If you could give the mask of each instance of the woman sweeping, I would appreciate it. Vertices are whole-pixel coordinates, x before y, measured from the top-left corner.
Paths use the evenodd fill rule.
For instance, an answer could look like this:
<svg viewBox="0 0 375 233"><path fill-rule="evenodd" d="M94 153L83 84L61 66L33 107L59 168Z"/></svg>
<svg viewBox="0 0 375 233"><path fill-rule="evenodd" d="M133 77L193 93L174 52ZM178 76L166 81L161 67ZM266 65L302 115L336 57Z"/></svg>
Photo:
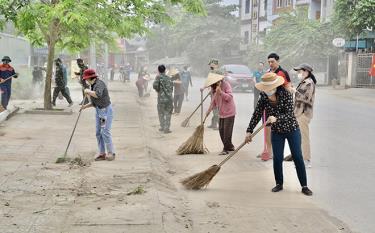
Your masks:
<svg viewBox="0 0 375 233"><path fill-rule="evenodd" d="M301 149L301 134L294 112L293 99L292 94L282 87L284 82L284 78L274 73L268 73L262 76L261 82L256 84L256 88L261 91L259 100L248 127L245 141L248 142L252 141L251 134L261 118L264 109L268 118L268 121L273 123L271 127L271 140L274 158L273 159L273 167L276 185L272 190L272 192L278 192L283 190L283 157L285 142L287 140L294 159L295 164L299 181L302 188L302 193L306 195L310 196L314 193L307 187L307 181L306 172Z"/></svg>
<svg viewBox="0 0 375 233"><path fill-rule="evenodd" d="M83 81L87 82L91 87L84 90L85 94L91 97L91 103L84 105L81 110L91 107L95 107L96 111L96 134L99 152L99 154L95 160L97 161L106 160L111 161L115 159L115 155L114 148L112 141L111 127L112 127L113 114L112 107L107 87L103 81L99 79L94 69L88 69L83 72Z"/></svg>
<svg viewBox="0 0 375 233"><path fill-rule="evenodd" d="M236 108L233 97L232 93L232 89L229 83L224 80L222 75L210 73L206 81L205 87L211 87L211 92L213 97L209 108L206 114L206 119L210 113L216 106L219 110L219 131L222 142L224 146L222 152L218 155L226 155L230 152L236 150L232 142L232 136L234 123L236 112Z"/></svg>

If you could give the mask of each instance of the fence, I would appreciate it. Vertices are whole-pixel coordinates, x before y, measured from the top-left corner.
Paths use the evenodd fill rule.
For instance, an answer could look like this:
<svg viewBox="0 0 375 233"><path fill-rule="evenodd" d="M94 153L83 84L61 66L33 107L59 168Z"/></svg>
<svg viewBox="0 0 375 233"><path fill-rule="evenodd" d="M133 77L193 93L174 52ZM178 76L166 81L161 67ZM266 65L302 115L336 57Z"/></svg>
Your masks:
<svg viewBox="0 0 375 233"><path fill-rule="evenodd" d="M369 73L370 68L372 64L372 60L374 53L365 53L363 54L358 54L356 58L355 65L356 66L355 77L352 83L353 88L354 87L364 87L375 88L375 77L371 77Z"/></svg>

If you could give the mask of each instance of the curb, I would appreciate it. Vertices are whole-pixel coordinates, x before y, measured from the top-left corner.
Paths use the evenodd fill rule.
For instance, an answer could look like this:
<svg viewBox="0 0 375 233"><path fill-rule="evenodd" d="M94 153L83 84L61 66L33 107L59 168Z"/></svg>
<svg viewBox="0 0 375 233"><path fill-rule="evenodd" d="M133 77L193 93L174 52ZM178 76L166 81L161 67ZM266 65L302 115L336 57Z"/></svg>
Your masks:
<svg viewBox="0 0 375 233"><path fill-rule="evenodd" d="M2 123L7 120L8 120L12 117L16 115L15 114L20 110L20 108L15 106L11 108L4 111L0 113L0 123Z"/></svg>

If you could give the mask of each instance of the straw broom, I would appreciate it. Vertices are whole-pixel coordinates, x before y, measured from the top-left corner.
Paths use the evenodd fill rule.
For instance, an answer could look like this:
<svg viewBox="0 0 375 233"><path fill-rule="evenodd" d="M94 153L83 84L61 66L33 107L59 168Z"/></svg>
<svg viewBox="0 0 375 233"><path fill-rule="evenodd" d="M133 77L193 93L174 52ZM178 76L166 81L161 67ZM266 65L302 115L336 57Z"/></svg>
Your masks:
<svg viewBox="0 0 375 233"><path fill-rule="evenodd" d="M198 110L201 106L203 106L204 101L210 96L210 93L208 93L206 97L202 100L201 101L201 102L193 112L190 116L189 114L189 117L184 120L181 124L182 127L188 127L189 123L189 122L191 118Z"/></svg>
<svg viewBox="0 0 375 233"><path fill-rule="evenodd" d="M203 171L184 179L181 182L183 186L187 189L192 190L198 190L204 188L206 188L213 178L219 171L221 167L222 166L231 158L243 147L247 144L244 141L237 149L230 154L218 165L214 165L207 169ZM263 125L257 129L251 136L252 136L252 138L261 131L264 127L264 125Z"/></svg>
<svg viewBox="0 0 375 233"><path fill-rule="evenodd" d="M203 140L204 132L204 125L206 118L207 120L207 115L206 117L202 122L196 129L193 135L185 142L178 148L177 153L178 155L193 154L205 154L209 152L205 145L204 144Z"/></svg>

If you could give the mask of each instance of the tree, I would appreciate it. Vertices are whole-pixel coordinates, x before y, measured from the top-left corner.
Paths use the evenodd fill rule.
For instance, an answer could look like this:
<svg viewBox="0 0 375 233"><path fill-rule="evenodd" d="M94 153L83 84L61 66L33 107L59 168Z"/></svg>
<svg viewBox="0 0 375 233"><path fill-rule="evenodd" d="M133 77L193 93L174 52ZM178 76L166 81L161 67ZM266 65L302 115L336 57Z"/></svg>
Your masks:
<svg viewBox="0 0 375 233"><path fill-rule="evenodd" d="M150 59L159 59L166 56L171 57L184 55L188 56L189 60L195 71L202 72L207 70L207 66L201 64L206 64L210 58L214 57L222 60L231 56L231 50L238 50L240 42L240 20L232 13L239 8L237 5L233 5L225 6L221 4L223 0L204 0L207 11L207 16L199 16L188 14L181 15L175 12L174 16L175 24L171 25L164 25L154 28L148 39L148 47L151 53L156 55Z"/></svg>
<svg viewBox="0 0 375 233"><path fill-rule="evenodd" d="M0 0L0 15L4 15L4 20L8 20L13 21L19 32L29 39L33 45L40 45L47 44L48 48L48 54L47 73L44 96L44 109L51 109L51 85L53 62L56 46L62 48L67 48L73 51L78 51L88 46L91 40L104 40L112 38L115 36L125 37L129 37L134 34L143 34L148 31L149 24L155 24L171 20L166 10L170 4L180 4L185 11L198 14L204 14L205 10L201 0L166 0L162 1L156 0L114 0L110 1L106 0L40 0L36 1L26 0Z"/></svg>
<svg viewBox="0 0 375 233"><path fill-rule="evenodd" d="M374 30L375 24L375 0L335 0L335 9L334 22L338 25L343 29L347 36L352 37L362 33L366 29L370 29Z"/></svg>
<svg viewBox="0 0 375 233"><path fill-rule="evenodd" d="M283 63L291 66L297 64L302 60L313 61L318 61L326 57L335 51L333 45L331 44L333 39L337 36L337 31L331 22L322 23L318 20L309 19L307 13L307 8L297 8L296 10L291 12L280 15L268 34L266 34L262 45L255 46L251 46L252 50L249 51L250 58L256 58L251 61L255 65L259 60L259 53L262 53L263 59L264 61L266 55L271 52L276 52L281 56Z"/></svg>

